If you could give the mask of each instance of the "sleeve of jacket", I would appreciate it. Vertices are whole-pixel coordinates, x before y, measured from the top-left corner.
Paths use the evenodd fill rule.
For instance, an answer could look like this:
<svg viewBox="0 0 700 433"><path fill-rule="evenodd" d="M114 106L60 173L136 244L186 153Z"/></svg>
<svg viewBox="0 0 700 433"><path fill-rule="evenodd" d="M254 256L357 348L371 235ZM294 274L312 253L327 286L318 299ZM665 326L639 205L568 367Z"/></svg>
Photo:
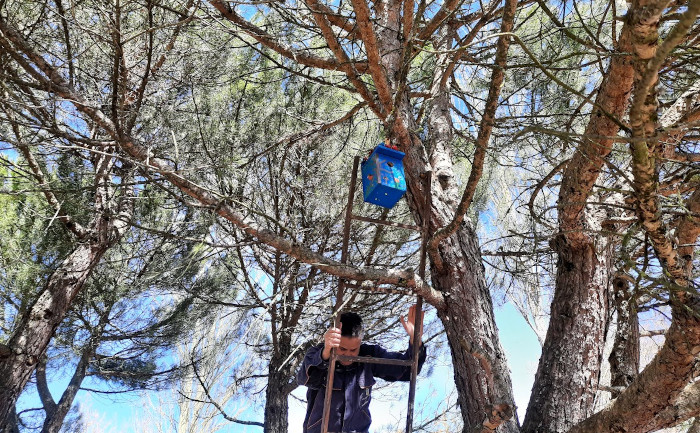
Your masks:
<svg viewBox="0 0 700 433"><path fill-rule="evenodd" d="M396 381L409 381L411 372L410 366L403 366L380 364L373 364L372 372L374 376L391 382ZM413 346L409 343L408 349L403 352L398 352L388 351L377 345L374 346L374 354L371 356L389 359L410 360L413 352ZM421 343L421 347L419 351L419 355L418 372L420 373L424 362L426 358L426 350L425 345Z"/></svg>
<svg viewBox="0 0 700 433"><path fill-rule="evenodd" d="M314 389L318 389L325 385L328 368L328 361L323 361L321 354L324 346L322 344L313 347L308 350L297 374L297 383L302 386L306 386Z"/></svg>

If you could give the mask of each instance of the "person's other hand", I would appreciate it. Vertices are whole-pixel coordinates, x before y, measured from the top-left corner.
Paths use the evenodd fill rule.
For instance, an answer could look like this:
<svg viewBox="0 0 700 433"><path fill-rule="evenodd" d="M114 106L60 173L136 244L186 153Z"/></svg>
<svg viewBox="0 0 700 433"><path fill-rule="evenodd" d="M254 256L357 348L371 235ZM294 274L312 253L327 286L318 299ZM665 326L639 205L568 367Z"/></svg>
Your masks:
<svg viewBox="0 0 700 433"><path fill-rule="evenodd" d="M409 309L407 316L400 316L400 320L404 328L410 339L411 344L413 342L415 326L416 309L416 305L412 305ZM421 311L421 336L422 332L423 327L422 327L424 315L425 311Z"/></svg>

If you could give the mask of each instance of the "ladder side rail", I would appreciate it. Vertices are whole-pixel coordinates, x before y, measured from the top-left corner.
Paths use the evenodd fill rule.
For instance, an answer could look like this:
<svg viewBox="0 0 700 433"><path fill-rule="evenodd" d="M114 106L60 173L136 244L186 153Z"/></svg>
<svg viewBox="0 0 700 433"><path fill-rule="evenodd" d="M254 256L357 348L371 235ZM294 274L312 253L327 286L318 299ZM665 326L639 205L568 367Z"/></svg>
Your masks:
<svg viewBox="0 0 700 433"><path fill-rule="evenodd" d="M353 162L353 166L345 218L344 225L341 255L341 264L347 264L347 259L349 247L350 230L351 226L353 205L357 179L357 174L360 160L360 156L356 156ZM335 348L332 348L328 368L322 420L322 433L328 433L328 428L333 386L335 368L337 357ZM343 300L345 285L345 279L340 279L339 281L335 307L333 312L334 318L334 325L337 329L340 325L340 319L339 315Z"/></svg>
<svg viewBox="0 0 700 433"><path fill-rule="evenodd" d="M417 295L416 310L416 315L414 325L412 366L411 367L411 376L409 388L409 399L407 413L406 433L411 433L413 425L414 405L416 390L420 349L422 339L423 317L423 298ZM431 192L432 184L432 171L425 172L425 190L426 196L424 204L420 212L422 219L421 241L419 271L419 276L424 280L426 275L427 255L427 244L429 237L429 227L432 203L432 196Z"/></svg>

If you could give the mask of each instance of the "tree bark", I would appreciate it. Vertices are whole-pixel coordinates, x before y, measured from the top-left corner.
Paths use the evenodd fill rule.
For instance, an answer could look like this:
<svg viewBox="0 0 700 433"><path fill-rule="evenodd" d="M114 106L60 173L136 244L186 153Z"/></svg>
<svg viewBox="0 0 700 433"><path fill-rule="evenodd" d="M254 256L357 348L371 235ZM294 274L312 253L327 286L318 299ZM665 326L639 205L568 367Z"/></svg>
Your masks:
<svg viewBox="0 0 700 433"><path fill-rule="evenodd" d="M631 6L621 33L617 51L624 54L612 58L596 98L596 104L585 132L585 139L568 164L563 174L558 203L559 233L553 245L558 254L555 294L551 310L550 323L523 428L524 433L564 431L592 414L594 397L599 375L608 307L608 286L611 279L610 245L607 240L593 234L603 218L593 214L586 204L605 162L612 149L613 137L617 135L622 117L629 103L634 80L635 55L630 54L648 49L650 42L648 33L657 27L662 8L650 1L635 1ZM585 336L583 342L579 341L578 335Z"/></svg>
<svg viewBox="0 0 700 433"><path fill-rule="evenodd" d="M443 305L434 305L445 329L452 356L455 381L465 432L498 430L504 432L518 432L518 422L513 416L515 407L505 354L500 344L494 316L491 295L486 285L477 235L471 222L467 217L452 235L442 241L430 259L433 288L439 291L445 300ZM417 224L421 226L425 216L422 211L428 195L432 196L432 206L427 211L430 235L451 222L460 202L456 185L451 151L453 132L449 89L450 76L444 76L450 57L439 57L433 79L432 100L428 113L429 140L424 143L412 132L420 129L415 121L408 93L396 93L394 110L396 114L389 130L390 137L407 153L404 159L408 201ZM398 8L380 2L387 10L378 9L377 15L385 17L380 36L383 67L387 72L392 90L400 89L401 54ZM433 42L448 52L455 37L446 22ZM428 171L435 173L431 185L426 185L425 176Z"/></svg>
<svg viewBox="0 0 700 433"><path fill-rule="evenodd" d="M688 429L686 433L700 433L700 418L695 418L693 422L689 428Z"/></svg>
<svg viewBox="0 0 700 433"><path fill-rule="evenodd" d="M289 388L290 378L294 377L294 372L289 368L290 362L284 363L287 357L281 353L272 357L269 364L264 416L264 433L287 433L288 429L288 398L291 391ZM291 353L291 346L289 351L283 352L288 354Z"/></svg>
<svg viewBox="0 0 700 433"><path fill-rule="evenodd" d="M611 376L612 397L616 398L622 390L629 386L638 373L640 361L640 340L639 323L634 299L628 282L625 278L616 277L613 282L614 301L617 318L617 324L612 351L609 357Z"/></svg>
<svg viewBox="0 0 700 433"><path fill-rule="evenodd" d="M45 288L26 316L21 319L16 331L9 340L8 345L12 351L11 355L0 360L0 419L5 419L31 376L40 358L44 353L55 330L63 319L72 301L82 288L84 283L103 255L112 244L104 241L103 236L95 234L88 242L78 245L51 276Z"/></svg>
<svg viewBox="0 0 700 433"><path fill-rule="evenodd" d="M550 321L523 427L523 432L566 432L573 424L591 415L598 383L607 321L608 301L607 290L610 276L611 254L609 246L604 245L602 251L597 250L591 243L577 248L565 243L564 236L559 236L554 243L558 253L555 295L552 302Z"/></svg>
<svg viewBox="0 0 700 433"><path fill-rule="evenodd" d="M18 425L19 425L18 418L16 411L16 407L13 405L10 410L10 412L3 423L0 419L0 432L9 433L20 433Z"/></svg>
<svg viewBox="0 0 700 433"><path fill-rule="evenodd" d="M683 420L696 415L698 406L694 406L695 411L687 411L684 418L679 418L677 405L684 396L693 400L684 391L693 392L694 386L687 387L695 372L695 361L700 351L700 298L691 297L683 303L676 303L673 307L673 321L665 336L665 343L649 365L645 368L626 390L608 407L583 421L571 429L569 433L598 432L608 432L645 433L676 425Z"/></svg>
<svg viewBox="0 0 700 433"><path fill-rule="evenodd" d="M98 264L105 252L119 240L127 227L127 222L133 212L132 193L126 185L124 196L116 196L110 187L111 181L109 177L114 159L106 154L97 158L95 180L95 212L86 238L79 240L76 247L63 261L56 271L51 274L43 290L27 313L19 319L18 325L7 343L9 354L0 358L0 420L5 421L48 346L54 332L65 316L75 296L79 293L87 279ZM126 184L128 179L124 178Z"/></svg>

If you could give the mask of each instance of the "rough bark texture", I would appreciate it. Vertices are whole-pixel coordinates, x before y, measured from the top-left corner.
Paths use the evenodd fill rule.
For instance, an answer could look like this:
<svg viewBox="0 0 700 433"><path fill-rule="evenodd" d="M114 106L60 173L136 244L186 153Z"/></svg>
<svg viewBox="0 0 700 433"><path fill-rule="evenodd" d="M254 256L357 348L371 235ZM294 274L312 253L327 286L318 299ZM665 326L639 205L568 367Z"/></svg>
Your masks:
<svg viewBox="0 0 700 433"><path fill-rule="evenodd" d="M665 343L652 361L631 384L610 406L585 420L571 429L569 433L598 432L616 432L637 433L648 432L675 425L679 422L676 410L672 410L695 373L695 361L700 349L700 300L694 297L689 299L683 304L676 304L673 309L673 321L666 335Z"/></svg>
<svg viewBox="0 0 700 433"><path fill-rule="evenodd" d="M78 294L87 278L111 244L96 233L88 242L78 245L51 276L44 290L30 310L29 314L22 319L16 331L9 340L8 344L13 354L0 360L0 419L5 419L31 376L40 358L44 353L55 330L63 319L74 297ZM105 222L104 229L110 225Z"/></svg>
<svg viewBox="0 0 700 433"><path fill-rule="evenodd" d="M15 33L0 20L0 28L43 73L36 75L43 85L70 101L83 113L119 142L120 148L144 165L145 170L156 171L183 191L259 240L322 270L347 279L376 281L411 286L439 311L453 354L456 384L466 431L495 429L500 423L502 431L517 431L517 422L509 415L514 406L508 371L495 324L490 294L486 285L476 234L470 221L463 222L455 233L439 245L438 254L445 267L432 275L435 291L427 287L412 272L346 267L247 221L234 206L192 182L174 170L167 160L157 158L145 148L120 131L111 120L85 100ZM335 33L328 31L329 18L310 0L306 3L336 59L326 61L306 58L312 65L343 71L367 104L381 119L390 135L407 154L405 162L410 204L417 220L423 219L419 211L428 193L433 195L433 205L429 214L431 231L444 226L453 218L457 202L450 150L450 133L442 135L441 131L450 130L450 101L448 92L438 92L429 113L431 133L428 142L422 143L414 133L420 129L416 123L405 79L414 44L421 45L439 28L447 25L460 1L447 1L422 28L404 32L401 23L412 21L401 16L402 6L398 0L373 2L373 25L363 25L361 38L371 50L376 40L377 53L371 53L375 63L367 67L382 89L378 99L367 91L367 86L356 77L360 64L349 61ZM304 60L289 52L271 37L236 14L224 2L212 1L213 5L226 17L266 46L303 64ZM423 187L422 175L430 170L438 175L428 191ZM366 13L365 4L358 1L359 8ZM388 90L382 80L387 79Z"/></svg>
<svg viewBox="0 0 700 433"><path fill-rule="evenodd" d="M266 388L265 398L264 429L264 433L287 433L288 429L288 402L289 392L286 388L290 377L294 377L294 373L287 368L282 367L282 363L286 360L276 356L270 362L268 372L268 384Z"/></svg>
<svg viewBox="0 0 700 433"><path fill-rule="evenodd" d="M659 167L663 149L656 134L658 126L658 105L656 84L658 80L658 72L665 58L675 46L681 42L688 30L692 27L700 13L700 0L691 0L678 22L671 31L662 45L658 48L658 16L667 5L668 1L649 2L648 7L656 21L647 18L648 26L639 38L648 44L637 48L638 60L635 64L635 92L630 112L630 123L634 140L630 142L636 204L636 213L642 227L651 241L656 257L667 274L671 276L671 281L681 287L687 287L689 278L684 258L678 255L677 247L667 234L668 226L663 220L662 206L659 197Z"/></svg>
<svg viewBox="0 0 700 433"><path fill-rule="evenodd" d="M74 249L51 275L42 291L27 313L19 319L17 327L7 343L9 352L0 357L0 421L0 425L4 424L10 415L18 398L44 354L55 331L65 316L73 300L99 262L106 251L120 239L126 228L133 211L132 191L125 187L125 195L115 195L111 187L111 171L114 161L111 155L106 154L95 158L95 188L94 215L85 238L77 241ZM62 409L60 402L57 411L65 409L66 413L70 406ZM71 392L77 392L77 386Z"/></svg>
<svg viewBox="0 0 700 433"><path fill-rule="evenodd" d="M688 429L686 433L700 433L700 418L695 418L695 419L691 425Z"/></svg>
<svg viewBox="0 0 700 433"><path fill-rule="evenodd" d="M445 266L443 273L432 271L432 280L434 287L441 291L446 300L443 308L437 309L444 326L452 354L455 382L458 392L465 432L483 429L495 412L500 413L507 412L515 407L512 395L512 387L504 353L500 345L494 318L492 300L484 279L484 271L476 235L470 221L466 220L456 233L440 244L439 253ZM452 218L457 197L448 195L438 180L432 183L433 203L431 210L430 230L434 231ZM405 158L406 173L409 179L411 202L417 207L425 195L425 191L417 191L417 185L421 185L420 175L429 166L415 147ZM508 421L502 424L499 431L518 431L517 422L510 416L504 416ZM447 166L435 169L452 174ZM445 155L435 155L435 160L443 160Z"/></svg>
<svg viewBox="0 0 700 433"><path fill-rule="evenodd" d="M552 303L550 321L523 427L524 432L563 432L592 413L595 394L597 388L602 357L604 335L606 330L608 304L607 287L609 283L610 253L608 245L598 250L591 244L574 248L569 244L564 243L564 237L560 236L554 246L558 252L556 288Z"/></svg>
<svg viewBox="0 0 700 433"><path fill-rule="evenodd" d="M594 397L600 371L602 348L607 317L608 297L607 293L610 282L610 246L604 238L593 235L604 217L598 216L586 204L605 161L612 149L613 137L618 134L619 124L615 119L621 119L628 105L634 80L635 56L621 55L612 58L596 98L596 105L584 135L586 139L569 162L563 174L559 197L559 233L553 246L558 255L555 295L551 309L550 323L523 428L526 433L564 431L592 414ZM657 6L639 1L632 3L621 33L617 50L622 53L634 53L649 46L647 32L658 24L660 12Z"/></svg>
<svg viewBox="0 0 700 433"><path fill-rule="evenodd" d="M5 422L0 421L0 432L7 433L20 433L18 425L19 424L15 406L14 405L11 409L9 414Z"/></svg>
<svg viewBox="0 0 700 433"><path fill-rule="evenodd" d="M445 309L437 312L443 323L451 349L455 380L464 424L464 432L471 432L488 423L487 419L495 407L509 407L512 412L515 406L512 394L512 389L505 354L500 344L493 314L493 307L490 293L486 285L481 257L475 234L469 222L465 222L457 233L446 240L439 249L446 268L444 273L433 275L433 284L437 287L443 289L447 299ZM511 417L498 431L518 432L517 421Z"/></svg>
<svg viewBox="0 0 700 433"><path fill-rule="evenodd" d="M629 386L638 373L640 360L640 340L639 323L635 303L631 291L629 281L618 277L613 280L614 303L617 316L617 322L613 347L609 358L611 373L611 387L613 388L612 397L616 398L622 390Z"/></svg>
<svg viewBox="0 0 700 433"><path fill-rule="evenodd" d="M515 406L506 358L500 343L493 313L492 299L484 278L484 270L477 236L471 221L465 219L454 233L439 244L437 254L431 255L431 272L433 287L440 291L445 299L443 308L437 308L438 316L443 323L451 350L456 388L465 432L497 430L504 432L518 432L518 420L513 416ZM430 234L448 225L453 219L460 201L454 175L451 149L453 133L449 92L450 82L444 75L450 59L439 56L433 80L433 99L428 112L429 142L425 143L409 132L417 129L409 104L405 103L398 112L393 132L407 154L404 160L407 180L409 201L417 223L422 224L423 215L418 214L428 194L432 196L429 226ZM433 41L436 46L448 49L455 36L447 26ZM430 170L435 174L429 191L425 190L424 174ZM385 58L385 67L391 71L393 65ZM387 34L387 39L398 40L396 36ZM384 47L389 53L392 47ZM507 42L502 50L507 50ZM426 147L430 153L426 156Z"/></svg>
<svg viewBox="0 0 700 433"><path fill-rule="evenodd" d="M289 394L297 387L295 378L297 363L291 356L295 348L292 344L291 331L298 323L298 316L291 317L291 305L288 311L283 313L284 317L273 315L273 322L281 318L280 329L278 333L273 324L273 331L277 336L273 336L274 344L272 356L269 363L264 418L264 433L288 433L288 402Z"/></svg>

